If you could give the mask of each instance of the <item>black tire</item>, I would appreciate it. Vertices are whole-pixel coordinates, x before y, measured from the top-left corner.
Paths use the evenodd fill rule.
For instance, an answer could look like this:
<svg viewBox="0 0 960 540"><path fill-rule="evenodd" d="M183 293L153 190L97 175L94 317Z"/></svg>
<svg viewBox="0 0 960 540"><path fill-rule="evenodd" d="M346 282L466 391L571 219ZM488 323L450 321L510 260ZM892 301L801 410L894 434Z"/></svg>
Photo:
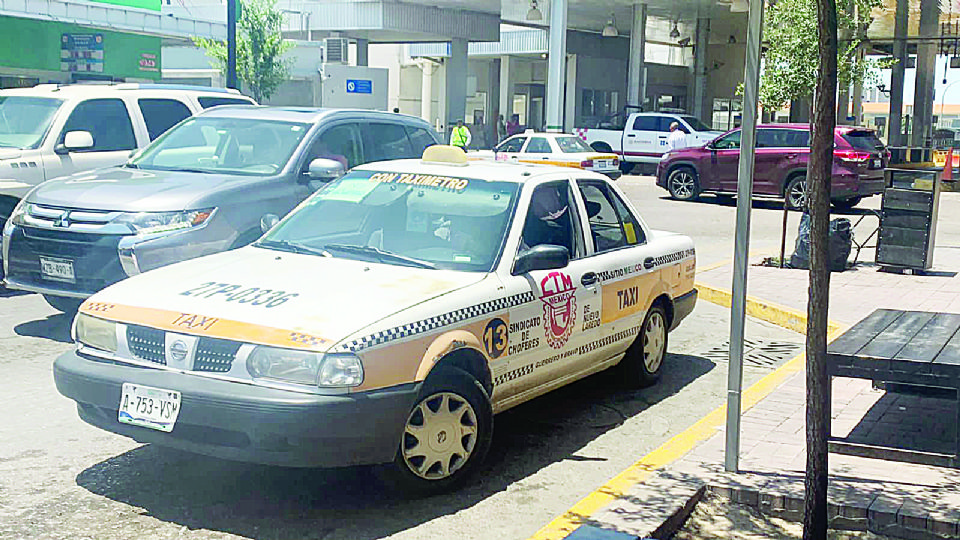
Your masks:
<svg viewBox="0 0 960 540"><path fill-rule="evenodd" d="M43 298L50 306L59 311L68 314L76 313L83 301L83 299L68 297L63 297L44 294Z"/></svg>
<svg viewBox="0 0 960 540"><path fill-rule="evenodd" d="M856 206L862 201L862 197L856 196L858 197L854 197L846 199L840 199L831 201L832 204L836 209L845 211L853 209Z"/></svg>
<svg viewBox="0 0 960 540"><path fill-rule="evenodd" d="M628 175L633 172L635 168L635 164L630 162L623 161L621 160L619 164L619 168L622 175Z"/></svg>
<svg viewBox="0 0 960 540"><path fill-rule="evenodd" d="M618 366L620 372L621 380L629 387L640 388L653 385L659 380L667 351L669 323L664 308L659 304L655 304L648 312L636 337ZM660 340L659 344L653 344L653 339ZM654 349L649 351L648 344Z"/></svg>
<svg viewBox="0 0 960 540"><path fill-rule="evenodd" d="M473 376L458 368L440 366L429 375L409 416L393 462L385 471L385 480L399 491L417 496L425 496L450 490L459 485L476 472L483 461L490 447L493 430L493 412L489 396L482 386ZM421 456L414 451L424 445L406 426L424 426L426 421L422 412L423 408L438 414L446 404L450 415L458 415L461 429L473 425L473 436L467 431L460 431L459 453L456 447L456 438L450 438L447 431L456 425L441 421L436 428L426 428L424 439L428 438L429 451L440 455L449 452L448 471L444 471L440 461L426 455Z"/></svg>
<svg viewBox="0 0 960 540"><path fill-rule="evenodd" d="M693 201L699 199L700 191L699 181L696 173L691 167L682 166L671 170L667 178L667 188L672 198L683 201Z"/></svg>
<svg viewBox="0 0 960 540"><path fill-rule="evenodd" d="M785 203L790 210L802 211L806 206L806 175L795 175L789 179L784 190L784 195Z"/></svg>

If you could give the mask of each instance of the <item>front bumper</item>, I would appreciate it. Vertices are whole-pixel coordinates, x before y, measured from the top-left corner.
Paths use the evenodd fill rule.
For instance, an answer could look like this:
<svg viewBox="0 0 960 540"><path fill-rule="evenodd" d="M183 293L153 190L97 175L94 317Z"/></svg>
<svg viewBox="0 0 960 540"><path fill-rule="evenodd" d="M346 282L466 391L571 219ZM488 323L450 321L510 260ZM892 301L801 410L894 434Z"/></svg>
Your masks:
<svg viewBox="0 0 960 540"><path fill-rule="evenodd" d="M152 443L224 459L290 467L333 467L390 462L395 456L407 417L418 395L420 384L409 384L359 394L327 395L306 394L168 371L117 364L88 358L71 351L60 356L54 363L54 377L58 392L76 402L81 419L96 427L131 438L142 443ZM124 382L180 391L182 396L181 409L174 428L170 433L119 423L116 416Z"/></svg>
<svg viewBox="0 0 960 540"><path fill-rule="evenodd" d="M694 310L698 296L698 290L695 288L690 291L680 296L676 297L673 301L673 318L670 329L671 331L677 327L683 319L687 317Z"/></svg>

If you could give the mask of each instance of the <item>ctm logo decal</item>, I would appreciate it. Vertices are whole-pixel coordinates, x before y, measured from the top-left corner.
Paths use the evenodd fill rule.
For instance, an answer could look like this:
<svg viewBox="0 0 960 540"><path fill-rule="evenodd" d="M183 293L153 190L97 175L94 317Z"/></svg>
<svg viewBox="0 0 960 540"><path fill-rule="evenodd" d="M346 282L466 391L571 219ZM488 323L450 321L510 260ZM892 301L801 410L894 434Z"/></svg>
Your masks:
<svg viewBox="0 0 960 540"><path fill-rule="evenodd" d="M559 349L567 342L575 326L576 312L575 287L570 276L562 272L556 271L550 273L541 280L542 300L544 304L544 323L545 335L548 343L551 347Z"/></svg>

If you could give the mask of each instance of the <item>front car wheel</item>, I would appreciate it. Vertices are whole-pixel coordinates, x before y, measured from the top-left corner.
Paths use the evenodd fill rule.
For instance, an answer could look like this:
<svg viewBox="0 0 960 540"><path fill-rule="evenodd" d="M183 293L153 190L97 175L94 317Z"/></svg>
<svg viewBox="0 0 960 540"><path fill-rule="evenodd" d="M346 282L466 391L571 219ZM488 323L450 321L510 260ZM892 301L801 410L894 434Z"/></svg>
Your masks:
<svg viewBox="0 0 960 540"><path fill-rule="evenodd" d="M670 172L667 181L667 187L670 194L674 199L685 201L697 200L700 189L698 180L693 170L687 167L680 167Z"/></svg>

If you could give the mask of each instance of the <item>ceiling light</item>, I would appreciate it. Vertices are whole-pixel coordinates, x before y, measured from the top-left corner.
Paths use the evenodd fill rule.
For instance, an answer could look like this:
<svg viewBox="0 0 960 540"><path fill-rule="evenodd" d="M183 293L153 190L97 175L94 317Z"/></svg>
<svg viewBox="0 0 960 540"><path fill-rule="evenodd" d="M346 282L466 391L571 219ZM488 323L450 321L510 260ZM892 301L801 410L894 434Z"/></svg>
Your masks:
<svg viewBox="0 0 960 540"><path fill-rule="evenodd" d="M542 14L538 7L537 0L531 0L531 7L526 16L526 19L530 21L538 21L542 20Z"/></svg>
<svg viewBox="0 0 960 540"><path fill-rule="evenodd" d="M670 32L669 36L673 39L676 39L680 37L680 32L678 28L677 23L675 23L673 28Z"/></svg>
<svg viewBox="0 0 960 540"><path fill-rule="evenodd" d="M602 31L602 37L618 37L619 33L615 23L615 17L613 13L611 13L611 16L606 25Z"/></svg>

